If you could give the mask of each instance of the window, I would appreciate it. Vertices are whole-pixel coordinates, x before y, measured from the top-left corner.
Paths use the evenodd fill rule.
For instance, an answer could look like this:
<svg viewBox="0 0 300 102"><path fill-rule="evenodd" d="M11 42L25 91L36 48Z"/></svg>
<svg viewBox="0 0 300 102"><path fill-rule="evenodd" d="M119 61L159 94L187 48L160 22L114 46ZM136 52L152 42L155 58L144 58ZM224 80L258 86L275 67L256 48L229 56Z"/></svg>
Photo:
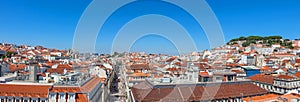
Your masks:
<svg viewBox="0 0 300 102"><path fill-rule="evenodd" d="M55 94L51 94L51 99L55 99Z"/></svg>
<svg viewBox="0 0 300 102"><path fill-rule="evenodd" d="M65 98L65 94L64 93L60 93L59 98L64 100Z"/></svg>
<svg viewBox="0 0 300 102"><path fill-rule="evenodd" d="M70 95L70 99L73 99L74 97L74 95Z"/></svg>
<svg viewBox="0 0 300 102"><path fill-rule="evenodd" d="M70 93L69 96L69 102L75 102L75 94L74 93Z"/></svg>

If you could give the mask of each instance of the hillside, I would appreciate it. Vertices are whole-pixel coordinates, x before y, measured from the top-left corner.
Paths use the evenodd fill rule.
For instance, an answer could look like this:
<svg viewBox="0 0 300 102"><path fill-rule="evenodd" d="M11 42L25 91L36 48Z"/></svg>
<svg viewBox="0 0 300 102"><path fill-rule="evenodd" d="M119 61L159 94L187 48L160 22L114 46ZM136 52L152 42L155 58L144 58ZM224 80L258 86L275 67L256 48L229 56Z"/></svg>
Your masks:
<svg viewBox="0 0 300 102"><path fill-rule="evenodd" d="M293 49L292 42L290 39L284 39L280 36L264 36L266 37L258 36L250 36L246 37L242 36L241 37L232 39L227 43L227 45L231 45L240 44L244 47L247 47L251 45L252 44L261 44L265 46L271 46L275 44L279 44L284 47L288 48Z"/></svg>

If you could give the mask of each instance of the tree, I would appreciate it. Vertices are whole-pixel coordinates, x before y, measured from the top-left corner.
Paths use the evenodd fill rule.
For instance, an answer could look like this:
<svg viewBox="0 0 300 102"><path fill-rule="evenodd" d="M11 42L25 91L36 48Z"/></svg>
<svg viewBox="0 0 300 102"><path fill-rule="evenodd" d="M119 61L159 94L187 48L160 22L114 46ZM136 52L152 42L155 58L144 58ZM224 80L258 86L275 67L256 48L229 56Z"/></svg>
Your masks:
<svg viewBox="0 0 300 102"><path fill-rule="evenodd" d="M277 39L282 39L282 37L280 36L269 36L264 38L268 39L266 40Z"/></svg>
<svg viewBox="0 0 300 102"><path fill-rule="evenodd" d="M238 39L241 40L247 40L247 38L243 36L242 36Z"/></svg>
<svg viewBox="0 0 300 102"><path fill-rule="evenodd" d="M250 41L250 43L256 44L256 42L257 41L254 40Z"/></svg>
<svg viewBox="0 0 300 102"><path fill-rule="evenodd" d="M243 53L245 51L239 50L238 51L239 53Z"/></svg>
<svg viewBox="0 0 300 102"><path fill-rule="evenodd" d="M263 37L259 36L250 36L246 39L249 40L263 40Z"/></svg>
<svg viewBox="0 0 300 102"><path fill-rule="evenodd" d="M250 44L251 43L247 41L247 42L242 43L242 46L245 47L249 46Z"/></svg>
<svg viewBox="0 0 300 102"><path fill-rule="evenodd" d="M12 55L13 57L13 52L6 52L5 55L6 57L11 58Z"/></svg>
<svg viewBox="0 0 300 102"><path fill-rule="evenodd" d="M288 39L284 39L284 43L285 42L291 41Z"/></svg>
<svg viewBox="0 0 300 102"><path fill-rule="evenodd" d="M290 46L287 47L290 49L294 49L294 47L290 45Z"/></svg>

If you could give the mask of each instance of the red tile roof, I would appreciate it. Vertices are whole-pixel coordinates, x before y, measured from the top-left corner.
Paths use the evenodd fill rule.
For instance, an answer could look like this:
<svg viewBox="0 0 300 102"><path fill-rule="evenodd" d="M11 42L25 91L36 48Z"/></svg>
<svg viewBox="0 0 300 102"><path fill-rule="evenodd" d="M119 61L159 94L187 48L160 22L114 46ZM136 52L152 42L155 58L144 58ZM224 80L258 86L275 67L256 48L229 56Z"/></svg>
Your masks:
<svg viewBox="0 0 300 102"><path fill-rule="evenodd" d="M93 87L94 89L96 85L100 83L102 83L100 82L104 79L95 76L94 77L83 85L81 86L55 86L49 91L52 92L88 92L92 91Z"/></svg>
<svg viewBox="0 0 300 102"><path fill-rule="evenodd" d="M259 74L249 77L252 81L263 82L261 83L273 84L275 78L276 79L281 79L286 80L295 79L295 77L287 75L268 75L262 74Z"/></svg>
<svg viewBox="0 0 300 102"><path fill-rule="evenodd" d="M290 79L294 79L294 77L287 75L280 75L275 78L288 80Z"/></svg>
<svg viewBox="0 0 300 102"><path fill-rule="evenodd" d="M165 70L170 71L186 71L186 69L182 68L168 68Z"/></svg>
<svg viewBox="0 0 300 102"><path fill-rule="evenodd" d="M266 72L270 72L274 70L275 69L271 69L271 68L267 66L264 66L260 68L260 71Z"/></svg>
<svg viewBox="0 0 300 102"><path fill-rule="evenodd" d="M208 72L199 72L199 75L203 77L209 77L210 76Z"/></svg>
<svg viewBox="0 0 300 102"><path fill-rule="evenodd" d="M247 74L242 70L231 70L231 72L233 72L237 74Z"/></svg>
<svg viewBox="0 0 300 102"><path fill-rule="evenodd" d="M133 64L129 67L132 69L150 69L149 64Z"/></svg>
<svg viewBox="0 0 300 102"><path fill-rule="evenodd" d="M176 58L177 57L172 57L167 60L165 61L167 62L171 62L175 60Z"/></svg>
<svg viewBox="0 0 300 102"><path fill-rule="evenodd" d="M274 80L275 77L271 75L260 74L256 74L258 75L255 75L248 78L252 80L252 81L256 81L269 84L273 84Z"/></svg>
<svg viewBox="0 0 300 102"><path fill-rule="evenodd" d="M129 74L129 76L140 76L147 77L152 76L148 73L132 73L134 74Z"/></svg>
<svg viewBox="0 0 300 102"><path fill-rule="evenodd" d="M296 61L296 63L300 63L300 58L297 58Z"/></svg>
<svg viewBox="0 0 300 102"><path fill-rule="evenodd" d="M193 64L199 68L197 69L203 70L210 69L212 67L205 63L195 63Z"/></svg>
<svg viewBox="0 0 300 102"><path fill-rule="evenodd" d="M46 69L46 72L53 73L63 74L63 73L65 69L69 72L73 70L73 67L71 65L65 64L60 64L56 67L58 68L50 68Z"/></svg>
<svg viewBox="0 0 300 102"><path fill-rule="evenodd" d="M73 67L71 65L65 64L60 64L56 67L58 68L62 68L71 69Z"/></svg>
<svg viewBox="0 0 300 102"><path fill-rule="evenodd" d="M25 69L27 65L25 64L12 64L9 66L10 70L10 71L14 72L15 71Z"/></svg>
<svg viewBox="0 0 300 102"><path fill-rule="evenodd" d="M86 94L76 94L75 98L76 96L76 102L86 102L88 100L86 96Z"/></svg>
<svg viewBox="0 0 300 102"><path fill-rule="evenodd" d="M243 96L250 96L262 94L266 94L268 92L267 91L255 85L250 82L228 83L223 83L219 85L214 84L204 85L197 85L193 86L189 85L185 86L185 85L178 86L172 85L159 85L153 86L151 85L147 82L143 82L133 86L132 90L134 98L139 102L166 101L197 101L215 99L225 99L237 97L241 97L243 92ZM213 93L216 92L215 94Z"/></svg>
<svg viewBox="0 0 300 102"><path fill-rule="evenodd" d="M164 76L164 74L155 74L154 73L153 78L163 78Z"/></svg>
<svg viewBox="0 0 300 102"><path fill-rule="evenodd" d="M294 74L296 77L300 78L300 72L298 72Z"/></svg>
<svg viewBox="0 0 300 102"><path fill-rule="evenodd" d="M236 67L240 66L240 64L234 63L232 64L227 64L224 66L231 67Z"/></svg>
<svg viewBox="0 0 300 102"><path fill-rule="evenodd" d="M274 54L274 56L279 57L284 57L297 56L295 54L283 53L276 53L278 54Z"/></svg>
<svg viewBox="0 0 300 102"><path fill-rule="evenodd" d="M250 102L259 102L270 101L275 99L278 98L279 95L273 94L264 94L266 95L257 96L249 98L250 97L246 98L243 98L243 101Z"/></svg>
<svg viewBox="0 0 300 102"><path fill-rule="evenodd" d="M178 66L181 66L181 62L175 62L174 64Z"/></svg>
<svg viewBox="0 0 300 102"><path fill-rule="evenodd" d="M0 84L0 96L14 96L31 97L44 98L48 98L48 90L49 90L51 86L47 85L23 85L7 84Z"/></svg>
<svg viewBox="0 0 300 102"><path fill-rule="evenodd" d="M63 74L64 73L64 69L62 68L48 68L47 67L46 72L52 73ZM69 70L68 72L70 72Z"/></svg>

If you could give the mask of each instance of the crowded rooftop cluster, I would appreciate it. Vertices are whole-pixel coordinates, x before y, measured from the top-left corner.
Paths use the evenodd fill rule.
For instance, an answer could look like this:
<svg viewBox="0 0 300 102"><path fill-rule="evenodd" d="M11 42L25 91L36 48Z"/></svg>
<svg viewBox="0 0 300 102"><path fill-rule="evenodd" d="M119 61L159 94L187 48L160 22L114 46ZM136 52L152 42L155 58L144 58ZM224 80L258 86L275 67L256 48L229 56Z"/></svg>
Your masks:
<svg viewBox="0 0 300 102"><path fill-rule="evenodd" d="M260 37L258 36L251 36L249 37L242 37L232 40L227 44L213 49L200 52L193 52L185 55L171 56L164 54L149 54L137 52L125 54L125 74L128 84L132 89L133 94L133 99L138 99L134 101L155 101L159 100L196 101L205 101L209 100L222 101L235 101L239 100L252 101L262 101L257 98L264 98L263 101L284 101L299 100L300 76L300 48L299 50L300 40L296 39L294 40L284 39L279 36ZM171 85L181 85L190 84L195 85L208 83L213 84L219 83L221 84L226 83L237 84L242 82L245 83L249 83L252 85L246 86L253 89L257 88L257 90L266 90L264 91L249 95L252 91L243 91L233 88L228 88L229 91L223 93L224 97L220 98L216 97L209 98L207 94L207 97L197 98L193 98L194 92L192 96L186 97L180 88L178 90L176 87L169 89ZM164 98L161 92L166 93L170 92L162 92L166 90L170 91L171 89L176 91L176 94L182 97L176 96L169 98ZM268 96L272 94L275 98L274 100L264 96ZM229 93L232 91L236 91L240 93L235 95ZM167 85L166 88L162 87L155 87L162 85L160 84ZM146 86L149 87L149 91L144 90ZM144 97L142 92L147 92ZM161 91L153 91L155 90L161 90Z"/></svg>
<svg viewBox="0 0 300 102"><path fill-rule="evenodd" d="M39 46L32 47L24 45L0 44L1 67L0 88L0 100L9 101L39 101L78 102L87 101L106 100L110 97L127 101L137 102L160 101L211 101L215 102L240 101L248 102L253 101L275 101L284 102L288 101L295 102L300 101L300 46L300 40L296 39L294 40L284 39L279 36L262 37L256 36L242 37L232 40L226 44L213 49L190 53L182 55L154 54L150 54L143 52L128 52L108 54L86 53L82 54L74 50L62 50L50 49ZM32 87L36 87L42 91L38 92ZM24 91L25 87L33 91ZM5 88L13 88L13 90L8 90Z"/></svg>
<svg viewBox="0 0 300 102"><path fill-rule="evenodd" d="M0 89L0 100L10 102L10 101L19 102L51 102L56 101L61 102L65 101L72 102L79 102L101 100L102 91L105 86L107 81L107 76L111 75L112 67L112 63L110 59L106 56L101 56L90 54L89 58L84 57L85 55L79 53L73 50L63 50L51 49L40 46L34 46L18 45L1 43L0 46Z"/></svg>

